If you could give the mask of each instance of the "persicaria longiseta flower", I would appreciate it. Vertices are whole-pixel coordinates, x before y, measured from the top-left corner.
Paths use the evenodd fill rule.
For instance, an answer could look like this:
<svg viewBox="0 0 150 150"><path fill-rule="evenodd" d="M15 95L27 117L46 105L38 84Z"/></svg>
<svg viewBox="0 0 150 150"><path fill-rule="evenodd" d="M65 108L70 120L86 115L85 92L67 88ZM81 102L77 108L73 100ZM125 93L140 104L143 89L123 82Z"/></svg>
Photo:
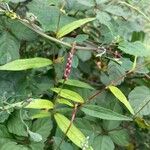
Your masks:
<svg viewBox="0 0 150 150"><path fill-rule="evenodd" d="M67 58L67 62L64 73L64 79L67 80L69 76L71 71L72 65L73 56L75 51L75 44L76 46L75 42L72 47L71 52L70 51Z"/></svg>

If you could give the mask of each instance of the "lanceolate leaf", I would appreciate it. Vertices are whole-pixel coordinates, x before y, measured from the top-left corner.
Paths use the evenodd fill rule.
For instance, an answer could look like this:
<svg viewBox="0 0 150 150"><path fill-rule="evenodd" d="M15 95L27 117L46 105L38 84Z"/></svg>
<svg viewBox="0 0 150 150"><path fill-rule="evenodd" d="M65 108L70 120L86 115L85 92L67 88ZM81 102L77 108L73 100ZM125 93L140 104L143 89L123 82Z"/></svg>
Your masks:
<svg viewBox="0 0 150 150"><path fill-rule="evenodd" d="M113 93L116 98L118 98L118 100L122 102L130 112L130 113L134 115L134 111L131 106L129 102L125 96L121 91L121 90L114 86L110 86L107 88L109 88L112 93Z"/></svg>
<svg viewBox="0 0 150 150"><path fill-rule="evenodd" d="M52 64L52 61L48 59L44 58L42 58L36 57L38 58L23 59L19 59L6 64L2 66L0 66L0 70L4 70L17 71L30 69L34 68L38 68L47 66Z"/></svg>
<svg viewBox="0 0 150 150"><path fill-rule="evenodd" d="M35 99L31 101L25 108L39 109L52 109L54 105L53 104L51 101L43 99Z"/></svg>
<svg viewBox="0 0 150 150"><path fill-rule="evenodd" d="M118 120L131 121L132 119L128 117L117 113L109 109L95 105L84 105L81 109L84 113L90 116L102 119L109 120Z"/></svg>
<svg viewBox="0 0 150 150"><path fill-rule="evenodd" d="M62 27L58 32L57 34L57 38L60 38L66 35L76 29L88 22L95 20L95 18L84 18L86 19L81 19L77 21L75 21Z"/></svg>
<svg viewBox="0 0 150 150"><path fill-rule="evenodd" d="M57 98L58 103L67 105L71 107L75 106L68 100L63 98L59 98L58 100Z"/></svg>
<svg viewBox="0 0 150 150"><path fill-rule="evenodd" d="M95 89L88 84L81 81L72 79L67 79L69 80L65 81L65 84L72 86L84 88L89 89ZM64 80L61 80L58 82L63 83Z"/></svg>
<svg viewBox="0 0 150 150"><path fill-rule="evenodd" d="M77 93L73 91L67 89L55 88L51 88L51 90L57 93L62 97L73 101L76 102L83 103L84 101L82 97Z"/></svg>
<svg viewBox="0 0 150 150"><path fill-rule="evenodd" d="M86 142L86 138L81 131L72 124L70 128L67 133L67 136L72 142L81 148L83 148L84 143ZM54 115L55 119L57 123L57 124L64 134L65 133L66 133L67 130L70 124L70 120L64 116L58 113ZM89 149L87 150L91 150L90 149L92 150L93 149L89 147Z"/></svg>

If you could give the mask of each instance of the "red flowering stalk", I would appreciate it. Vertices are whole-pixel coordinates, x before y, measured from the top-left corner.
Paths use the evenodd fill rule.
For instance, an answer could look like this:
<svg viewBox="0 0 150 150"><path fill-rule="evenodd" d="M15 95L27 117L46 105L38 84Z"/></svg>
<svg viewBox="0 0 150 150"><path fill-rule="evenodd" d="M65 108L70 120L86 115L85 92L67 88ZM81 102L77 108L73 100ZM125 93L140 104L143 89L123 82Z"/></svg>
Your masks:
<svg viewBox="0 0 150 150"><path fill-rule="evenodd" d="M71 51L71 53L70 51L68 55L66 67L64 73L64 79L67 80L70 74L72 66L73 55L74 55L76 43L73 43L73 45Z"/></svg>

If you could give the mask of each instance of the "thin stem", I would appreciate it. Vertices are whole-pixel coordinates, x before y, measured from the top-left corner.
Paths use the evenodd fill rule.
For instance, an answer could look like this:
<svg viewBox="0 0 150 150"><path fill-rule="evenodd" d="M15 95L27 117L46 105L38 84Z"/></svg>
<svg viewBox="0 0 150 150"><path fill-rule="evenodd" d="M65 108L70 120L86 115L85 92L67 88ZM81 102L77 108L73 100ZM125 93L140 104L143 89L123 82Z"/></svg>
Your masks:
<svg viewBox="0 0 150 150"><path fill-rule="evenodd" d="M57 147L56 150L60 150L59 149L61 145L65 139L65 138L71 127L75 118L77 112L78 104L75 104L73 111L71 120L69 125L61 141Z"/></svg>
<svg viewBox="0 0 150 150"><path fill-rule="evenodd" d="M142 65L138 65L140 66L134 68L134 70L130 70L130 71L123 75L112 81L111 82L111 83L106 86L102 89L98 91L88 98L87 102L91 101L100 94L106 89L109 87L107 86L109 86L116 83L117 82L127 75L132 73L136 71L135 70L137 70L143 67L144 66L149 64L150 62L147 62Z"/></svg>
<svg viewBox="0 0 150 150"><path fill-rule="evenodd" d="M135 113L134 118L136 118L137 114L138 114L143 110L145 106L147 106L150 101L150 100L148 101Z"/></svg>

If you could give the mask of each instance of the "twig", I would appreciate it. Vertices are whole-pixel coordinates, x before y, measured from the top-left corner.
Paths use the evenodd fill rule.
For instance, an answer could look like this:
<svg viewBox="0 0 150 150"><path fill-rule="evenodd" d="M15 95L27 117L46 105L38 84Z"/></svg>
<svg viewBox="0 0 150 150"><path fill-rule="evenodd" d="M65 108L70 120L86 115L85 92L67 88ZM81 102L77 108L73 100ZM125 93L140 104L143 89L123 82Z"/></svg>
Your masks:
<svg viewBox="0 0 150 150"><path fill-rule="evenodd" d="M143 64L138 66L139 67L135 67L134 70L132 69L128 72L123 75L112 81L111 82L111 83L106 86L102 89L98 91L88 98L87 102L91 101L97 96L103 92L104 90L108 88L108 86L109 86L116 83L117 82L127 75L132 73L146 65L148 65L150 62L147 62Z"/></svg>
<svg viewBox="0 0 150 150"><path fill-rule="evenodd" d="M147 105L150 101L150 100L148 101L135 113L134 118L136 118L137 114L141 112L144 108L146 105L147 107Z"/></svg>
<svg viewBox="0 0 150 150"><path fill-rule="evenodd" d="M78 104L75 104L73 111L71 120L69 125L61 141L57 147L56 146L56 150L60 150L59 149L61 145L65 139L66 136L72 125L75 118L77 112Z"/></svg>

